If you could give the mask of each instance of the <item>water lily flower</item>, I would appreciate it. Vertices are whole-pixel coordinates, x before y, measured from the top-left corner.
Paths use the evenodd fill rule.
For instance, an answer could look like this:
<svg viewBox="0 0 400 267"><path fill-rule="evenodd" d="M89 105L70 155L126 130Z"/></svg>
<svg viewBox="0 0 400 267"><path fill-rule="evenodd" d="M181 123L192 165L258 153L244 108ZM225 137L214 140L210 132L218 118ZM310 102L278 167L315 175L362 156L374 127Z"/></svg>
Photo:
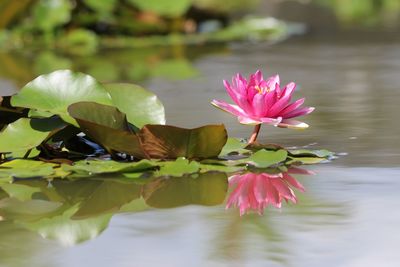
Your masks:
<svg viewBox="0 0 400 267"><path fill-rule="evenodd" d="M234 188L227 199L226 209L233 207L238 207L240 211L240 217L251 210L255 211L262 216L264 210L267 206L271 205L277 208L281 208L282 201L297 203L297 199L292 187L304 192L305 190L302 184L289 174L315 174L312 172L298 168L289 168L289 171L276 174L262 173L250 173L234 175L229 178L229 187Z"/></svg>
<svg viewBox="0 0 400 267"><path fill-rule="evenodd" d="M258 70L246 80L240 73L233 77L231 85L226 79L223 82L227 92L236 104L229 104L223 101L213 100L211 103L215 106L238 117L238 122L245 124L256 125L253 135L249 143L253 142L257 136L261 123L270 124L278 127L303 129L309 127L306 123L292 119L310 113L315 109L312 107L300 107L304 103L305 97L291 102L292 95L297 85L293 82L287 84L284 88L280 89L280 81L279 74L264 80L262 72Z"/></svg>

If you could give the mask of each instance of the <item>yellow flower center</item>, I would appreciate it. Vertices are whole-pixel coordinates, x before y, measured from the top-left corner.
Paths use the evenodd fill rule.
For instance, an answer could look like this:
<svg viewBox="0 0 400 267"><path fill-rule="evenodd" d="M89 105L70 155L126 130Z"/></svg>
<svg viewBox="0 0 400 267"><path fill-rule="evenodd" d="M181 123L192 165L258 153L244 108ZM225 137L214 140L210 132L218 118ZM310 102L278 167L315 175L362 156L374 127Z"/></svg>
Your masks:
<svg viewBox="0 0 400 267"><path fill-rule="evenodd" d="M269 93L271 90L271 88L267 87L261 87L257 85L256 84L255 88L258 92L259 94L263 94L261 93L265 92Z"/></svg>

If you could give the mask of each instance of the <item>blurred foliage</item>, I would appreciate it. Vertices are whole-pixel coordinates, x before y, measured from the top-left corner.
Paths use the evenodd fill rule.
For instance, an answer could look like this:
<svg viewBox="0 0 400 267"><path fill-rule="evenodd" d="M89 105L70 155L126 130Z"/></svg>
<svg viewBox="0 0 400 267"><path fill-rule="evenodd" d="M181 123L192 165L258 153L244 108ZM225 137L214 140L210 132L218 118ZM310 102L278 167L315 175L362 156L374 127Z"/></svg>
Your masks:
<svg viewBox="0 0 400 267"><path fill-rule="evenodd" d="M383 25L388 25L388 26L397 24L400 20L400 0L313 0L313 2L324 5L332 9L339 20L341 22L348 25L353 25L354 23L366 26Z"/></svg>
<svg viewBox="0 0 400 267"><path fill-rule="evenodd" d="M112 39L117 39L122 36L130 38L135 37L139 38L155 35L164 37L172 33L185 36L200 33L206 28L209 33L211 24L218 26L212 28L212 32L223 30L230 25L230 19L232 14L238 13L242 14L246 10L253 8L260 0L245 1L241 0L232 0L226 3L215 0L174 0L170 1L160 0L24 0L15 1L11 0L2 0L0 4L0 47L7 48L17 48L25 46L36 48L46 47L51 48L60 48L74 54L89 54L96 50L99 45L112 45L116 42L109 42L101 43L97 36L106 36ZM212 41L224 40L227 38L215 38L211 35L202 35L201 38L190 39L180 38L179 40L185 42L201 42L211 37ZM139 40L134 39L127 42L129 46ZM159 44L159 39L148 39L147 43L154 41ZM241 38L248 38L242 32ZM232 35L235 40L237 35Z"/></svg>
<svg viewBox="0 0 400 267"><path fill-rule="evenodd" d="M142 81L152 77L157 77L166 78L172 80L177 80L195 77L198 72L191 62L192 60L211 53L223 53L227 51L226 47L222 45L216 45L202 48L178 46L152 47L133 49L113 49L101 50L101 53L83 55L77 54L72 56L64 53L59 53L53 50L45 50L34 53L30 52L0 52L0 59L2 63L0 66L0 80L8 80L18 88L24 85L38 75L51 72L58 69L70 69L88 73L97 79L104 82L138 81Z"/></svg>

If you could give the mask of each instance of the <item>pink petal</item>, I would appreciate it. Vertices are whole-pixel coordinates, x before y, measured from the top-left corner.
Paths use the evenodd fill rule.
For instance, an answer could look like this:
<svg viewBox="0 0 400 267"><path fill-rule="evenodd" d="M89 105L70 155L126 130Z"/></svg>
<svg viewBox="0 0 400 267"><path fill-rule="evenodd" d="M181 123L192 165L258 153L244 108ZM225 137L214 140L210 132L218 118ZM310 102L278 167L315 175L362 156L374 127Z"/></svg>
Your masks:
<svg viewBox="0 0 400 267"><path fill-rule="evenodd" d="M276 118L272 118L264 117L259 119L261 120L260 121L264 122L262 123L270 124L275 126L279 125L279 124L282 120L282 118L280 117Z"/></svg>
<svg viewBox="0 0 400 267"><path fill-rule="evenodd" d="M247 82L245 78L240 74L238 73L232 80L232 84L236 86L236 91L241 95L246 95L247 86Z"/></svg>
<svg viewBox="0 0 400 267"><path fill-rule="evenodd" d="M244 115L245 116L238 116L238 121L242 124L244 124L255 125L263 123L259 120L252 118L249 117Z"/></svg>
<svg viewBox="0 0 400 267"><path fill-rule="evenodd" d="M260 117L261 117L265 116L268 110L265 103L265 95L263 94L256 94L253 99L252 105L253 107L254 115Z"/></svg>
<svg viewBox="0 0 400 267"><path fill-rule="evenodd" d="M225 111L234 115L235 116L246 116L246 114L241 108L236 105L229 104L225 102L216 100L214 100L210 103L217 107Z"/></svg>
<svg viewBox="0 0 400 267"><path fill-rule="evenodd" d="M303 98L299 99L289 105L280 112L280 115L284 117L285 117L285 115L301 106L304 103L305 99L306 98Z"/></svg>
<svg viewBox="0 0 400 267"><path fill-rule="evenodd" d="M274 117L281 114L279 113L287 106L291 99L292 94L294 91L296 85L294 84L296 83L290 83L283 89L282 94L270 109L269 108L268 114L269 116Z"/></svg>
<svg viewBox="0 0 400 267"><path fill-rule="evenodd" d="M267 87L273 90L275 90L277 85L279 86L280 84L280 79L279 75L276 75L272 76L266 80L266 83Z"/></svg>
<svg viewBox="0 0 400 267"><path fill-rule="evenodd" d="M264 99L265 99L266 108L268 109L267 114L268 116L270 108L272 107L277 100L277 91L275 90L266 94Z"/></svg>
<svg viewBox="0 0 400 267"><path fill-rule="evenodd" d="M257 70L254 76L256 80L258 83L263 80L263 76L261 71L259 70Z"/></svg>
<svg viewBox="0 0 400 267"><path fill-rule="evenodd" d="M226 90L229 95L233 101L237 104L238 104L237 95L238 93L234 90L237 88L232 88L228 81L224 80L223 79L223 83Z"/></svg>
<svg viewBox="0 0 400 267"><path fill-rule="evenodd" d="M312 107L303 107L305 108L300 108L292 111L286 114L285 113L285 118L287 118L287 119L306 115L312 112L316 108Z"/></svg>
<svg viewBox="0 0 400 267"><path fill-rule="evenodd" d="M307 124L303 122L291 119L283 119L277 126L281 128L301 129L305 129L308 128L308 124Z"/></svg>

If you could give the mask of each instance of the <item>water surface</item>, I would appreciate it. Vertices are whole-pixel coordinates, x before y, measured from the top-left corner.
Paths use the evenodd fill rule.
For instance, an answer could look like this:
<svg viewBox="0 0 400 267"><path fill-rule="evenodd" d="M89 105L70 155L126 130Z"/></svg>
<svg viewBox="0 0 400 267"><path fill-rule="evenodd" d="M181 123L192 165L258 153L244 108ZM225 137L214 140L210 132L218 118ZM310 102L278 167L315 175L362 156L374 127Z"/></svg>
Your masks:
<svg viewBox="0 0 400 267"><path fill-rule="evenodd" d="M248 74L259 68L267 75L279 73L283 82L295 81L298 85L297 97L305 96L307 105L317 107L316 111L303 119L312 126L305 131L298 131L268 127L262 129L260 141L278 143L288 146L304 146L329 149L343 155L333 162L307 167L318 175L298 177L307 189L305 193L298 192L299 204L283 205L281 210L268 208L263 216L252 214L240 217L237 209L225 210L224 204L204 206L190 205L165 209L150 207L138 199L124 207L128 212L111 216L112 211L96 217L96 221L88 223L90 227L80 226L79 239L73 227L55 229L58 236L43 238L35 226L26 224L26 217L0 221L0 266L150 266L347 266L398 266L400 257L396 247L399 242L400 208L400 139L399 109L400 95L400 42L384 36L373 36L367 40L333 38L295 38L276 45L254 44L235 44L218 49L218 53L201 52L202 48L193 48L201 57L184 59L197 74L186 76L184 80L166 78L162 75L150 76L135 80L157 93L166 107L168 123L186 127L193 127L208 123L225 123L231 136L246 137L252 132L249 127L239 125L233 117L213 108L209 103L214 98L228 100L222 85L222 79L229 79L236 72ZM17 77L2 73L2 85L23 84L31 75ZM17 204L18 210L27 213L35 207ZM55 208L43 204L38 196L38 200L32 204L44 209ZM134 81L127 75L117 78L127 81ZM174 198L179 199L185 194L178 192ZM0 217L2 213L1 208L4 203L0 201Z"/></svg>

